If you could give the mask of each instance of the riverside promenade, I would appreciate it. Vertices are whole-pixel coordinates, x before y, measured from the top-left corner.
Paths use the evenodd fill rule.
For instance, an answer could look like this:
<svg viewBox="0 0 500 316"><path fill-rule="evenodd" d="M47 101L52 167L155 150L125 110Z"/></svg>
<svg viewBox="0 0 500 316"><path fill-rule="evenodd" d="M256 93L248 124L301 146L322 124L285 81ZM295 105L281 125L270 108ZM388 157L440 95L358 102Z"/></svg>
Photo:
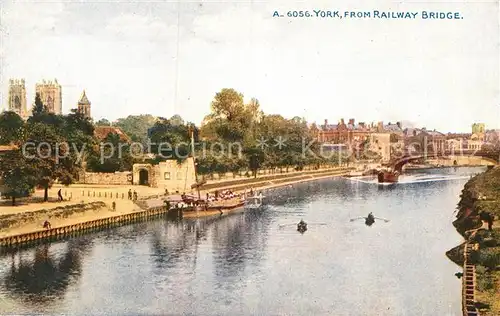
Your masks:
<svg viewBox="0 0 500 316"><path fill-rule="evenodd" d="M44 191L37 191L34 196L26 201L20 200L18 206L10 206L8 201L3 201L0 205L0 246L16 246L23 243L46 239L91 228L106 227L111 224L116 225L134 220L144 220L151 216L166 215L168 211L163 202L165 195L163 189L140 186L116 186L82 185L77 184L67 187L56 185L49 190L50 202L40 203ZM344 175L352 169L340 168L318 170L274 175L269 175L241 180L225 181L216 181L205 185L206 189L200 192L203 196L210 191L226 189L230 189L234 192L242 192L249 189L260 190L314 180ZM221 213L220 212L186 212L187 217L213 216ZM129 190L135 191L138 196L138 201L128 200L128 194ZM61 189L64 200L60 202L53 199ZM44 221L49 221L51 225L50 229L43 228Z"/></svg>

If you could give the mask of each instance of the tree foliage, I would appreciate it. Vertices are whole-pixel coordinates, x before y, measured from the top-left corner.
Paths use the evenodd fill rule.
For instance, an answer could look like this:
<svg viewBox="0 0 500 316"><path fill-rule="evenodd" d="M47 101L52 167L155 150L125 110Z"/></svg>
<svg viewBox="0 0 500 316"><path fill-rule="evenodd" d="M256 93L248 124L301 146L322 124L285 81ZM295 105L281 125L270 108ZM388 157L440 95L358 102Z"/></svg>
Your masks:
<svg viewBox="0 0 500 316"><path fill-rule="evenodd" d="M37 171L35 167L28 162L20 150L16 150L3 154L0 160L0 174L3 190L2 194L12 199L12 205L15 206L17 198L26 197L31 195L37 182Z"/></svg>
<svg viewBox="0 0 500 316"><path fill-rule="evenodd" d="M3 157L0 173L7 195L15 198L30 195L35 186L44 190L44 200L48 201L48 190L55 181L67 185L73 183L82 169L83 153L96 143L93 135L94 129L90 120L74 110L68 115L58 115L48 112L37 93L31 117L24 123L11 113L1 115L0 120L8 120L6 129L0 127L0 134L1 138L17 144L19 149L10 152Z"/></svg>
<svg viewBox="0 0 500 316"><path fill-rule="evenodd" d="M151 115L147 114L148 115L130 115L125 118L119 118L113 125L121 128L123 132L127 134L134 142L139 142L145 144L147 139L148 134L148 130L156 123L157 118Z"/></svg>
<svg viewBox="0 0 500 316"><path fill-rule="evenodd" d="M87 162L87 169L95 172L112 173L112 172L133 170L132 169L134 162L131 150L130 145L120 140L120 135L110 132L100 145L101 146L94 147L94 149L89 155Z"/></svg>
<svg viewBox="0 0 500 316"><path fill-rule="evenodd" d="M0 145L5 145L13 143L18 143L22 141L24 130L25 124L23 120L19 115L14 112L7 111L0 114Z"/></svg>

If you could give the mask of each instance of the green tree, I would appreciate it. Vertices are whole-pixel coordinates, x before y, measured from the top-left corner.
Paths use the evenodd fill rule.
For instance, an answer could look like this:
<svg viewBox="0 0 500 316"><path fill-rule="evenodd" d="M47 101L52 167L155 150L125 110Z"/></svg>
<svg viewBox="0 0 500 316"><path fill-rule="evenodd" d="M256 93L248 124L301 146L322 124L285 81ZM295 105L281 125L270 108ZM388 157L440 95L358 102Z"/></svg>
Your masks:
<svg viewBox="0 0 500 316"><path fill-rule="evenodd" d="M63 184L67 185L72 183L75 175L74 165L69 154L69 149L66 144L66 140L58 134L53 126L38 122L29 124L27 130L27 144L25 153L29 164L37 169L37 187L44 189L44 201L48 201L48 189L52 186L54 181L57 180Z"/></svg>
<svg viewBox="0 0 500 316"><path fill-rule="evenodd" d="M180 162L190 156L191 150L190 126L194 128L194 141L197 142L199 131L193 123L185 123L180 116L175 116L170 119L164 119L157 121L153 127L149 131L149 137L152 144L151 148L154 154L158 155L164 159L175 159Z"/></svg>
<svg viewBox="0 0 500 316"><path fill-rule="evenodd" d="M138 142L145 144L148 136L148 130L153 127L157 120L157 118L151 115L147 114L148 115L130 115L127 117L118 119L113 125L118 127L122 129L124 133L130 136L133 141Z"/></svg>
<svg viewBox="0 0 500 316"><path fill-rule="evenodd" d="M129 144L122 142L119 135L115 133L109 133L101 144L101 146L94 149L89 155L87 163L87 169L93 172L113 173L119 171L131 171L134 163Z"/></svg>
<svg viewBox="0 0 500 316"><path fill-rule="evenodd" d="M47 109L44 104L43 104L39 93L36 93L34 106L32 110L32 115L34 116L38 116L44 114L48 112Z"/></svg>
<svg viewBox="0 0 500 316"><path fill-rule="evenodd" d="M101 119L94 124L97 126L111 126L111 122L108 120L104 118Z"/></svg>
<svg viewBox="0 0 500 316"><path fill-rule="evenodd" d="M37 92L35 99L35 104L32 112L32 116L28 118L27 124L29 125L37 123L41 123L53 126L57 131L63 131L64 125L64 117L60 115L57 115L48 111L46 107L42 102L39 94Z"/></svg>
<svg viewBox="0 0 500 316"><path fill-rule="evenodd" d="M14 112L7 111L0 114L0 145L4 145L12 143L18 143L22 140L25 126L25 124L21 117Z"/></svg>
<svg viewBox="0 0 500 316"><path fill-rule="evenodd" d="M12 206L16 206L16 198L26 197L31 195L37 182L37 171L32 164L28 162L19 149L3 154L0 160L0 179L2 180L3 190L3 194L7 197L12 199Z"/></svg>

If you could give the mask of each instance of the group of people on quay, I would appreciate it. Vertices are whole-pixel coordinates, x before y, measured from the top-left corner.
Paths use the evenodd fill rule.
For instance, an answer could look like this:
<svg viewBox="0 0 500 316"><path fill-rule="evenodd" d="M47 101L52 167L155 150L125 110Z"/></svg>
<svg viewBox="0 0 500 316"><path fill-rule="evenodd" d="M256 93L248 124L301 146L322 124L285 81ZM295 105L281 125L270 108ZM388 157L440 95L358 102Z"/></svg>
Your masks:
<svg viewBox="0 0 500 316"><path fill-rule="evenodd" d="M220 192L216 190L213 194L208 192L206 194L206 201L209 202L213 202L223 200L229 200L235 198L239 198L243 197L243 194L238 194L229 189Z"/></svg>
<svg viewBox="0 0 500 316"><path fill-rule="evenodd" d="M221 191L217 190L213 192L207 192L205 198L206 199L199 199L193 195L189 195L184 192L180 195L180 200L169 200L167 204L171 207L180 208L184 208L201 206L206 208L216 206L221 203L232 200L236 201L240 203L249 197L256 196L262 196L262 192L254 193L253 189L250 189L249 194L246 190L242 193L237 193L230 189L226 189ZM168 195L167 190L165 195Z"/></svg>
<svg viewBox="0 0 500 316"><path fill-rule="evenodd" d="M128 194L128 199L131 200L136 201L138 199L138 195L136 191L134 189L133 193L131 189L129 189Z"/></svg>

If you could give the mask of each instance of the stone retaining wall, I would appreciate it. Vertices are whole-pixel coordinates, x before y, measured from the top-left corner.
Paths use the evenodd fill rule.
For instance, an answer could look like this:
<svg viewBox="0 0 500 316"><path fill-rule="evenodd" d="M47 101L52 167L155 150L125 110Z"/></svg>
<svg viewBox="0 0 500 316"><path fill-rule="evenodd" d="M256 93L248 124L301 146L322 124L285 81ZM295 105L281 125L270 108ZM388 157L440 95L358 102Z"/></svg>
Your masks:
<svg viewBox="0 0 500 316"><path fill-rule="evenodd" d="M19 246L41 241L49 240L53 238L64 237L79 232L96 229L127 224L138 221L142 221L169 213L169 210L165 207L158 207L137 212L109 217L100 219L83 222L76 224L59 227L55 228L40 230L28 233L11 236L0 238L0 251L15 248ZM172 210L178 218L183 216L177 210Z"/></svg>
<svg viewBox="0 0 500 316"><path fill-rule="evenodd" d="M78 183L83 184L91 184L114 185L128 185L132 184L132 172L127 172L105 173L98 173L86 172L81 174Z"/></svg>

